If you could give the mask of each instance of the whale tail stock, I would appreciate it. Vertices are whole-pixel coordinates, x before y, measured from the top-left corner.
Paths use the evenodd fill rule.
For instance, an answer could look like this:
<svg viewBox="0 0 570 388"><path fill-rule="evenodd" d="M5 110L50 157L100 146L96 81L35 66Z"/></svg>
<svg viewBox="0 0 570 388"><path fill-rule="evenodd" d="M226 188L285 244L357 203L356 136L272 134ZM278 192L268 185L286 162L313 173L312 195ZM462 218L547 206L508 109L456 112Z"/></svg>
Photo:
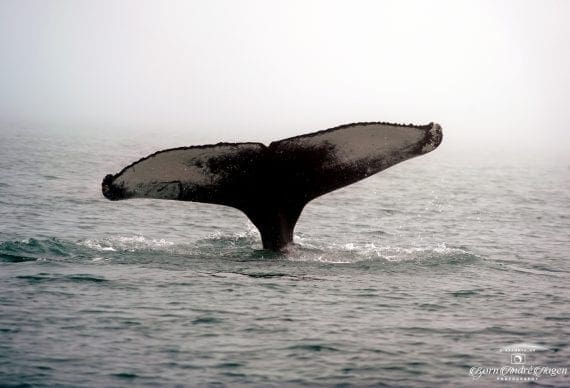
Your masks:
<svg viewBox="0 0 570 388"><path fill-rule="evenodd" d="M398 163L433 150L442 142L442 128L436 123L421 126L384 123L356 123L273 142L268 146L258 143L226 143L169 149L152 154L126 167L116 175L107 175L102 182L102 191L105 197L111 200L135 198L152 198L202 202L230 206L243 211L260 232L264 249L279 250L292 242L294 227L305 205L310 201L324 194L356 182Z"/></svg>

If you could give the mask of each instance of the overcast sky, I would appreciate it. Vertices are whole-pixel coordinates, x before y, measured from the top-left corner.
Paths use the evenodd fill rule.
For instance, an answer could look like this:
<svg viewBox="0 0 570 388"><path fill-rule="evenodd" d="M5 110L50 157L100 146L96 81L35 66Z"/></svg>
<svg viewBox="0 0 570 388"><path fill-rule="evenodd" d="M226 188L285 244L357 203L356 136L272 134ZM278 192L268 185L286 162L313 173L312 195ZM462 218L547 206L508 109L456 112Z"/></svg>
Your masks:
<svg viewBox="0 0 570 388"><path fill-rule="evenodd" d="M0 0L0 121L5 127L23 127L53 130L70 127L78 131L108 130L121 131L185 131L198 141L270 140L356 121L439 122L444 127L446 141L511 144L552 144L568 146L570 127L570 1L539 0L535 1L251 1L55 1Z"/></svg>

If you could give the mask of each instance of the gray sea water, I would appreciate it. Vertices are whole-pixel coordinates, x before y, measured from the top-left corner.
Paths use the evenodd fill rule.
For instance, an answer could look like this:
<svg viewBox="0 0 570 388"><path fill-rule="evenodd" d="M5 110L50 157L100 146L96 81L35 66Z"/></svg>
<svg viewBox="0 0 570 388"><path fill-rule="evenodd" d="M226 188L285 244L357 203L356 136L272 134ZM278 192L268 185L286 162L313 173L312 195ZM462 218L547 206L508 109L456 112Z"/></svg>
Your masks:
<svg viewBox="0 0 570 388"><path fill-rule="evenodd" d="M569 366L570 308L570 159L545 153L530 154L483 151L453 152L445 143L433 153L401 164L357 184L319 198L307 206L296 228L295 247L285 255L263 251L257 232L239 211L219 206L154 200L107 201L99 192L102 177L160 148L184 145L168 137L31 132L5 130L0 145L0 386L283 386L510 386L515 379L531 378L537 386L570 386L563 369ZM505 346L522 343L543 347L514 359ZM521 367L550 367L528 374ZM502 374L492 369L510 367Z"/></svg>

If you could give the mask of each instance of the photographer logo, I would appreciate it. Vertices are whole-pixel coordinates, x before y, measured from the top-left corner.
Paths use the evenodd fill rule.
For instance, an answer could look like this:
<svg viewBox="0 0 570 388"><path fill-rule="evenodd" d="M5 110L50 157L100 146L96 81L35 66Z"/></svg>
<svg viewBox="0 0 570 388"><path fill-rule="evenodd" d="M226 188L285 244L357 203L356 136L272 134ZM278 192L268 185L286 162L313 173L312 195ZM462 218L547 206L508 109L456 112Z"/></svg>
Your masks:
<svg viewBox="0 0 570 388"><path fill-rule="evenodd" d="M478 380L491 375L496 381L513 382L536 382L540 378L549 377L553 378L558 377L568 377L568 367L551 367L538 364L536 354L535 353L550 350L544 346L527 343L521 343L502 347L499 352L506 355L504 362L507 365L491 367L474 366L469 369L469 374L473 380Z"/></svg>

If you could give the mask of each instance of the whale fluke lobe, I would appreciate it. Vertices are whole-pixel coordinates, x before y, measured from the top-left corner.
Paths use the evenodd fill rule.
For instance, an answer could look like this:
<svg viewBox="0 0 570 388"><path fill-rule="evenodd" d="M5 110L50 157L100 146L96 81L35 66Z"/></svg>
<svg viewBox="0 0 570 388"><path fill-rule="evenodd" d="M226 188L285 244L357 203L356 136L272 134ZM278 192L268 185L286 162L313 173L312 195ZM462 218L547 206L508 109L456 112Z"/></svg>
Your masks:
<svg viewBox="0 0 570 388"><path fill-rule="evenodd" d="M422 126L381 123L356 123L273 142L268 146L258 143L226 143L169 149L152 154L126 167L116 175L107 175L102 182L102 194L111 201L132 198L152 198L202 202L230 206L238 209L245 213L260 232L264 249L279 250L292 242L294 227L305 205L310 201L322 195L361 180L400 162L431 151L441 143L442 137L441 127L434 123Z"/></svg>

